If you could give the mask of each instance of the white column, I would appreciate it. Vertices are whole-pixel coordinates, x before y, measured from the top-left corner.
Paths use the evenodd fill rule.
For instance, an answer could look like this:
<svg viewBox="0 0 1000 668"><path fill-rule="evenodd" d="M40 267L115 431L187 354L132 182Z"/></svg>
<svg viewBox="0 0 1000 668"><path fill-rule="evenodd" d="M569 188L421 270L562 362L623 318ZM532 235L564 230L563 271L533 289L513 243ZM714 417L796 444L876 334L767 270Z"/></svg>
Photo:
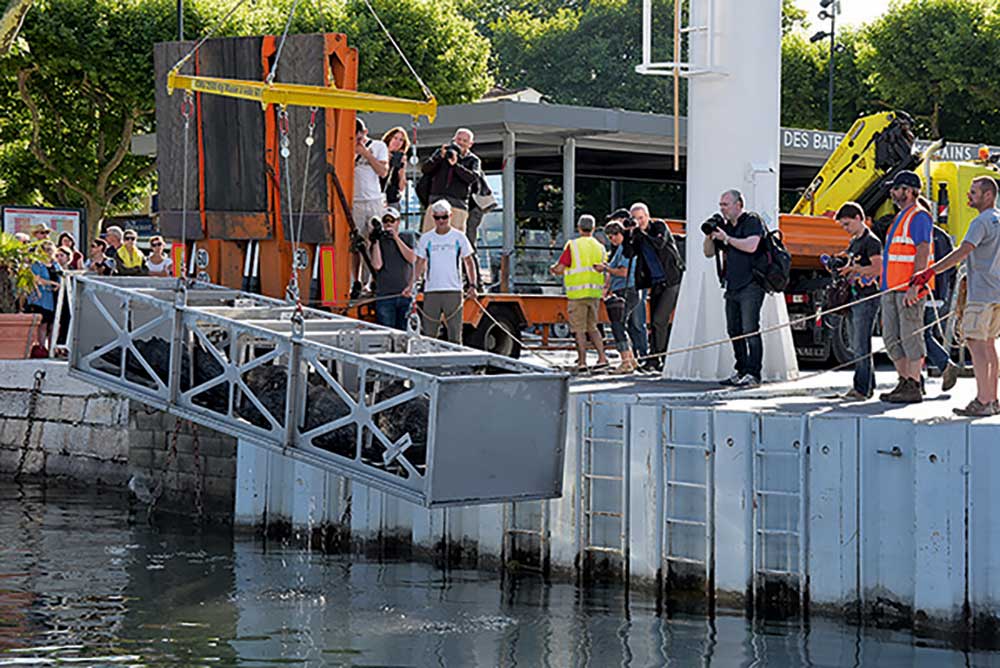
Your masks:
<svg viewBox="0 0 1000 668"><path fill-rule="evenodd" d="M563 239L567 241L573 238L576 224L575 196L576 190L575 186L576 176L576 138L567 136L563 145L562 183L563 189L563 217L562 221Z"/></svg>
<svg viewBox="0 0 1000 668"><path fill-rule="evenodd" d="M747 209L759 212L771 229L778 224L778 167L779 163L781 0L691 0L691 27L708 26L708 30L690 32L690 55L695 70L712 68L716 73L690 75L687 144L687 264L668 350L682 350L698 344L726 338L723 297L713 260L703 256L700 224L718 210L718 197L727 189L738 189L744 193ZM731 346L726 344L697 351L667 356L663 376L676 379L711 380L726 378L733 372L734 359ZM796 377L798 372L790 330L784 329L764 337L764 379L782 380ZM763 328L788 320L782 294L767 296L760 321Z"/></svg>

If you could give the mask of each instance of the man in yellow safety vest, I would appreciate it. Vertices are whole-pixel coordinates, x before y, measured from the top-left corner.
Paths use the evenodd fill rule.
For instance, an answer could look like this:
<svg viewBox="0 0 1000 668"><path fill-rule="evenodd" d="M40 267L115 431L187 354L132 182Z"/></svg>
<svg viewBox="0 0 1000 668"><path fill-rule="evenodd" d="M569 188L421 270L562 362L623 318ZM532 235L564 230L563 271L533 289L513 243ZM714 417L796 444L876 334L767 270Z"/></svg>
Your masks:
<svg viewBox="0 0 1000 668"><path fill-rule="evenodd" d="M577 224L579 236L567 242L558 261L550 267L551 273L563 276L568 302L568 320L574 336L578 355L577 372L588 371L586 360L587 338L592 342L598 353L598 364L594 367L595 371L608 368L601 335L597 328L597 320L600 300L603 291L604 279L600 267L608 261L605 247L593 237L595 218L590 215L581 215Z"/></svg>

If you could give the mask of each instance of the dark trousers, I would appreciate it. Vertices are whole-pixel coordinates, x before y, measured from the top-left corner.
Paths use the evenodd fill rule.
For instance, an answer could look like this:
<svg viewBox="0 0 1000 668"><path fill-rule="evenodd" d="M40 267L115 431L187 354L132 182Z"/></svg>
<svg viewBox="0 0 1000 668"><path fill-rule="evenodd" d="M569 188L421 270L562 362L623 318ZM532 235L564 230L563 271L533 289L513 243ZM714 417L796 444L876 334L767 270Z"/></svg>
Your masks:
<svg viewBox="0 0 1000 668"><path fill-rule="evenodd" d="M874 323L879 307L879 299L870 299L867 301L855 304L850 308L851 324L851 345L853 354L856 359L853 381L853 388L858 392L869 398L873 395L875 387L875 379L873 369L873 362L870 354Z"/></svg>
<svg viewBox="0 0 1000 668"><path fill-rule="evenodd" d="M647 317L646 304L643 292L633 288L626 288L624 292L626 300L626 326L635 356L640 358L648 355L648 339L646 321Z"/></svg>
<svg viewBox="0 0 1000 668"><path fill-rule="evenodd" d="M396 296L398 297L382 298L377 301L375 305L376 315L376 320L378 324L394 328L405 331L407 328L407 319L412 301L411 297Z"/></svg>
<svg viewBox="0 0 1000 668"><path fill-rule="evenodd" d="M670 318L676 306L679 293L680 285L668 286L661 284L656 284L650 290L650 311L652 323L652 352L656 355L667 351L670 328Z"/></svg>
<svg viewBox="0 0 1000 668"><path fill-rule="evenodd" d="M760 330L760 314L764 297L764 289L755 282L751 283L735 291L727 291L725 297L725 311L728 337L735 337ZM734 353L736 359L735 372L740 375L750 374L759 380L761 378L763 349L762 338L758 335L740 339L732 342Z"/></svg>
<svg viewBox="0 0 1000 668"><path fill-rule="evenodd" d="M943 373L950 361L950 357L948 353L936 337L937 332L943 332L947 323L946 319L924 330L923 334L927 350L927 361ZM924 325L928 326L936 320L939 312L941 318L946 318L948 311L946 306L939 307L936 312L931 306L925 306L924 313Z"/></svg>

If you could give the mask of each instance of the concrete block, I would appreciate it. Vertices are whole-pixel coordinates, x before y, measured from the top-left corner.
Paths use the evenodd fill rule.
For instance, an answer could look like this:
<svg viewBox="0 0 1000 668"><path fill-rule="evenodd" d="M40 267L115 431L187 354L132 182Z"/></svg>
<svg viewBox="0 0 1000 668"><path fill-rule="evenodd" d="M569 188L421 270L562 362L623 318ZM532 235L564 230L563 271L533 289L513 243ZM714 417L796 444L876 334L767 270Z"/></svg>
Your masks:
<svg viewBox="0 0 1000 668"><path fill-rule="evenodd" d="M89 433L89 438L85 445L81 442L68 444L71 452L86 453L102 459L120 459L127 462L128 452L128 432L123 426L116 427L100 427L92 428Z"/></svg>
<svg viewBox="0 0 1000 668"><path fill-rule="evenodd" d="M0 449L0 472L12 474L16 471L21 455L21 451L18 449Z"/></svg>
<svg viewBox="0 0 1000 668"><path fill-rule="evenodd" d="M0 390L0 416L22 418L27 415L28 407L29 393L23 390Z"/></svg>
<svg viewBox="0 0 1000 668"><path fill-rule="evenodd" d="M39 420L52 421L58 421L62 420L61 405L62 397L58 395L44 394L39 395L35 406L34 417Z"/></svg>
<svg viewBox="0 0 1000 668"><path fill-rule="evenodd" d="M717 519L715 531L716 585L718 591L736 597L731 603L737 603L750 586L752 565L752 460L759 427L759 416L750 413L716 411L713 417L712 437L714 441L715 461L715 511Z"/></svg>
<svg viewBox="0 0 1000 668"><path fill-rule="evenodd" d="M136 469L150 469L154 467L155 463L155 451L147 449L137 449L131 448L129 452L128 461L129 467Z"/></svg>
<svg viewBox="0 0 1000 668"><path fill-rule="evenodd" d="M235 480L236 474L236 462L235 458L224 458L207 456L203 458L203 464L206 474L215 477Z"/></svg>
<svg viewBox="0 0 1000 668"><path fill-rule="evenodd" d="M30 448L27 452L24 458L24 463L22 469L22 473L30 475L43 474L45 467L46 452L37 448Z"/></svg>
<svg viewBox="0 0 1000 668"><path fill-rule="evenodd" d="M84 422L91 424L105 426L116 425L127 426L127 419L123 419L123 414L128 415L123 410L123 400L115 397L107 396L99 396L88 398L84 416Z"/></svg>
<svg viewBox="0 0 1000 668"><path fill-rule="evenodd" d="M25 432L27 428L28 421L24 419L12 418L6 418L2 426L2 435L0 435L0 444L5 446L19 448L22 446Z"/></svg>
<svg viewBox="0 0 1000 668"><path fill-rule="evenodd" d="M60 413L60 419L67 422L75 424L82 422L87 403L85 398L76 396L63 396L61 400Z"/></svg>
<svg viewBox="0 0 1000 668"><path fill-rule="evenodd" d="M66 452L69 443L86 442L85 439L78 438L79 432L71 424L56 422L48 422L45 426L41 443L44 450L50 454Z"/></svg>
<svg viewBox="0 0 1000 668"><path fill-rule="evenodd" d="M256 526L263 522L266 510L268 475L267 465L268 461L268 452L262 448L246 441L240 441L237 448L234 518L234 525Z"/></svg>

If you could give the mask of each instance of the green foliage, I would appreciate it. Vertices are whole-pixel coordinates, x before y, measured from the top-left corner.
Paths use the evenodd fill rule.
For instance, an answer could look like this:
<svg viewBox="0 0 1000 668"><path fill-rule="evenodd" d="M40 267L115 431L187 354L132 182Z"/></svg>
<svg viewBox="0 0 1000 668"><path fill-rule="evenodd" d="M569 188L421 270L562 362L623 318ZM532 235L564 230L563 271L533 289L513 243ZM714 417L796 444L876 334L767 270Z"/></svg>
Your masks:
<svg viewBox="0 0 1000 668"><path fill-rule="evenodd" d="M980 119L995 119L1000 90L995 73L995 64L1000 56L1000 25L995 2L982 0L913 0L905 3L898 2L884 15L867 27L864 32L865 47L860 50L862 67L871 73L870 82L879 101L884 106L905 109L919 121L923 134L971 140L969 133L989 130L981 125ZM997 137L997 130L992 130L992 137Z"/></svg>
<svg viewBox="0 0 1000 668"><path fill-rule="evenodd" d="M782 34L787 35L797 30L806 30L809 26L807 11L798 7L793 0L782 0Z"/></svg>
<svg viewBox="0 0 1000 668"><path fill-rule="evenodd" d="M47 257L41 249L41 242L23 243L12 234L0 231L0 313L15 313L18 298L26 295L34 289L36 284L35 276L31 270L31 263L35 261L48 261Z"/></svg>

